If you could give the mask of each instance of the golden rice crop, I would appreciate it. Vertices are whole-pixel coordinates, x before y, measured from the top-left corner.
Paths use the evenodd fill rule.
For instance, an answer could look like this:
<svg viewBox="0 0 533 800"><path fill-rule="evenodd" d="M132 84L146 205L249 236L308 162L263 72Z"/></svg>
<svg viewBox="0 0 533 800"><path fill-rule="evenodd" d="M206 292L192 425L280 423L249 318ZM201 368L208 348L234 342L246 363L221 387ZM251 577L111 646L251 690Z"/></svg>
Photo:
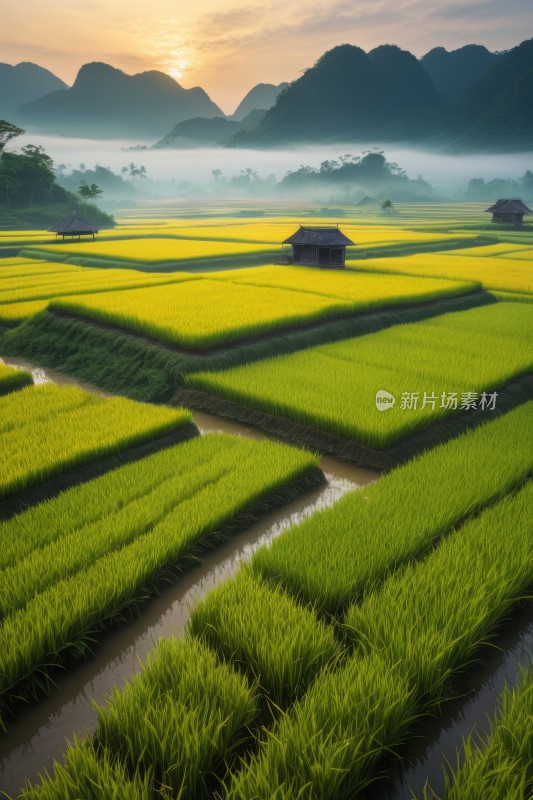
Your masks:
<svg viewBox="0 0 533 800"><path fill-rule="evenodd" d="M485 289L498 289L519 292L533 293L533 272L530 264L515 258L500 257L494 258L476 258L464 255L450 255L446 253L432 253L392 258L384 258L367 261L350 262L350 267L379 272L393 272L405 275L439 277L455 280L470 280L479 282Z"/></svg>
<svg viewBox="0 0 533 800"><path fill-rule="evenodd" d="M265 245L227 242L221 241L203 241L169 238L138 239L111 241L71 242L63 244L39 246L39 251L50 255L91 257L102 259L120 260L154 264L158 263L179 262L202 259L216 258L259 253L265 250ZM31 247L26 252L31 253Z"/></svg>
<svg viewBox="0 0 533 800"><path fill-rule="evenodd" d="M533 248L529 247L530 248L517 250L507 254L503 257L508 259L524 261L528 261L533 266ZM502 256L497 256L500 258Z"/></svg>
<svg viewBox="0 0 533 800"><path fill-rule="evenodd" d="M27 385L32 383L31 373L5 365L0 359L0 392L7 392Z"/></svg>
<svg viewBox="0 0 533 800"><path fill-rule="evenodd" d="M264 266L214 273L211 277L218 280L225 280L257 286L269 286L301 292L308 292L353 301L353 310L408 301L424 301L448 294L450 290L459 293L468 291L479 286L476 282L460 282L452 289L448 280L421 278L417 279L396 275L374 275L367 272L356 272L352 270L319 270L315 268L295 266Z"/></svg>
<svg viewBox="0 0 533 800"><path fill-rule="evenodd" d="M345 301L307 293L287 292L277 288L255 287L203 278L199 281L190 281L174 285L83 296L54 301L51 307L129 328L185 348L206 348L229 341L242 339L278 328L285 328L306 322L342 315L350 308Z"/></svg>
<svg viewBox="0 0 533 800"><path fill-rule="evenodd" d="M165 284L197 279L197 276L181 273L160 275L156 274L149 274L128 269L109 269L89 268L65 264L35 261L28 264L11 266L3 273L0 266L0 319L8 323L17 322L45 309L51 298L88 292L103 291Z"/></svg>
<svg viewBox="0 0 533 800"><path fill-rule="evenodd" d="M115 292L54 301L51 307L99 320L130 328L185 348L207 349L217 344L246 338L280 328L290 328L304 323L346 315L354 312L390 305L432 300L445 296L461 294L473 288L474 284L445 281L418 280L358 274L339 272L331 276L314 269L271 267L254 271L246 269L244 279L240 280L240 269L223 275L228 279L219 279L215 276L188 283L160 288L146 288L140 291Z"/></svg>

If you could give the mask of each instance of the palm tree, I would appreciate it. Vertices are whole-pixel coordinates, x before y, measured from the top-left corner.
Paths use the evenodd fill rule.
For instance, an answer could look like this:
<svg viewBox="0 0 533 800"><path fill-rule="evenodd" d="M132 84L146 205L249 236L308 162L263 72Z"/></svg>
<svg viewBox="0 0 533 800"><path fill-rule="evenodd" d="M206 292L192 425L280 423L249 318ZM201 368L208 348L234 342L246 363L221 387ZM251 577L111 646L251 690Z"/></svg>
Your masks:
<svg viewBox="0 0 533 800"><path fill-rule="evenodd" d="M102 195L104 191L94 183L89 185L82 183L79 188L78 192L83 199L85 204L89 199L93 199Z"/></svg>

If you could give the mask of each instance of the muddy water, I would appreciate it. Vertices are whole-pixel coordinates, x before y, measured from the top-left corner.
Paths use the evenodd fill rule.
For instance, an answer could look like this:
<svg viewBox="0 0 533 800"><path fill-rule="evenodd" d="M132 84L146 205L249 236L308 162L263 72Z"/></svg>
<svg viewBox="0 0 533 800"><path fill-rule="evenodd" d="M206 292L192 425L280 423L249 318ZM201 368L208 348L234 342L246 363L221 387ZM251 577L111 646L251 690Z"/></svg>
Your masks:
<svg viewBox="0 0 533 800"><path fill-rule="evenodd" d="M95 729L96 717L91 704L92 699L101 702L115 684L119 685L137 670L156 640L162 635L181 635L185 629L191 609L211 588L232 576L242 562L247 561L258 548L270 542L290 526L331 505L347 493L376 480L380 474L374 471L358 468L331 458L324 458L320 464L327 477L327 484L316 488L302 497L265 515L261 520L205 556L199 563L174 584L166 586L147 606L142 616L126 626L107 632L93 656L57 678L58 687L51 696L34 705L19 710L17 719L10 724L8 734L0 737L0 797L16 796L26 780L35 780L38 774L51 767L53 759L60 757L66 741ZM50 369L39 368L24 360L7 358L4 362L31 371L35 383L53 382L64 385L75 385L102 395L102 391ZM195 421L202 433L217 431L260 439L266 438L259 431L204 414L194 414Z"/></svg>
<svg viewBox="0 0 533 800"><path fill-rule="evenodd" d="M40 385L46 383L54 383L61 386L76 386L96 395L103 396L110 396L109 393L91 384L85 383L51 368L45 368L39 367L24 359L7 356L0 358L0 362L8 366L10 366L30 372L35 385Z"/></svg>

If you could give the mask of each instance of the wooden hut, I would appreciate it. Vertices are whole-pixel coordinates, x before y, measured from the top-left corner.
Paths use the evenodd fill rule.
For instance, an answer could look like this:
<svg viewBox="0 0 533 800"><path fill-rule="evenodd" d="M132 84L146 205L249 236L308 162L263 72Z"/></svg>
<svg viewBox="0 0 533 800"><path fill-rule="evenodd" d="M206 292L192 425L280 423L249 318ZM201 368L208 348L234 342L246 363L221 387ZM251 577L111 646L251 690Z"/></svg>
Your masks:
<svg viewBox="0 0 533 800"><path fill-rule="evenodd" d="M518 198L500 199L493 205L484 211L492 213L492 223L513 225L517 227L521 226L523 222L523 216L532 212L522 200Z"/></svg>
<svg viewBox="0 0 533 800"><path fill-rule="evenodd" d="M337 226L323 227L300 226L299 230L284 241L283 245L288 244L292 245L292 264L315 266L323 268L345 268L346 246L356 244L341 232Z"/></svg>
<svg viewBox="0 0 533 800"><path fill-rule="evenodd" d="M70 215L50 228L48 231L56 233L56 238L61 235L65 240L65 237L75 237L88 236L92 235L94 241L95 236L99 231L99 229L79 216L76 212L72 212Z"/></svg>

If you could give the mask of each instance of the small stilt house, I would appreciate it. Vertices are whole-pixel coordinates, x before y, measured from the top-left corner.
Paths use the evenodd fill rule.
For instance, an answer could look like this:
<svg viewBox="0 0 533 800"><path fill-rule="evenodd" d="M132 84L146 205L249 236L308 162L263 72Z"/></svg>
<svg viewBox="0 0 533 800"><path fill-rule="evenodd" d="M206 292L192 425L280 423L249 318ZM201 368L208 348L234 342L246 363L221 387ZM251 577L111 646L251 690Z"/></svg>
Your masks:
<svg viewBox="0 0 533 800"><path fill-rule="evenodd" d="M56 234L56 238L61 235L65 240L65 237L78 237L79 239L83 236L92 236L94 241L95 236L99 231L99 229L79 216L76 212L72 212L69 216L59 222L47 230Z"/></svg>
<svg viewBox="0 0 533 800"><path fill-rule="evenodd" d="M519 227L523 224L523 216L532 212L522 200L518 198L512 198L510 199L500 199L495 203L484 211L492 213L492 223L505 224L513 225Z"/></svg>
<svg viewBox="0 0 533 800"><path fill-rule="evenodd" d="M301 265L314 266L324 268L345 268L346 246L356 244L341 232L337 226L323 227L300 226L299 230L284 241L283 245L288 244L292 245L292 263Z"/></svg>

